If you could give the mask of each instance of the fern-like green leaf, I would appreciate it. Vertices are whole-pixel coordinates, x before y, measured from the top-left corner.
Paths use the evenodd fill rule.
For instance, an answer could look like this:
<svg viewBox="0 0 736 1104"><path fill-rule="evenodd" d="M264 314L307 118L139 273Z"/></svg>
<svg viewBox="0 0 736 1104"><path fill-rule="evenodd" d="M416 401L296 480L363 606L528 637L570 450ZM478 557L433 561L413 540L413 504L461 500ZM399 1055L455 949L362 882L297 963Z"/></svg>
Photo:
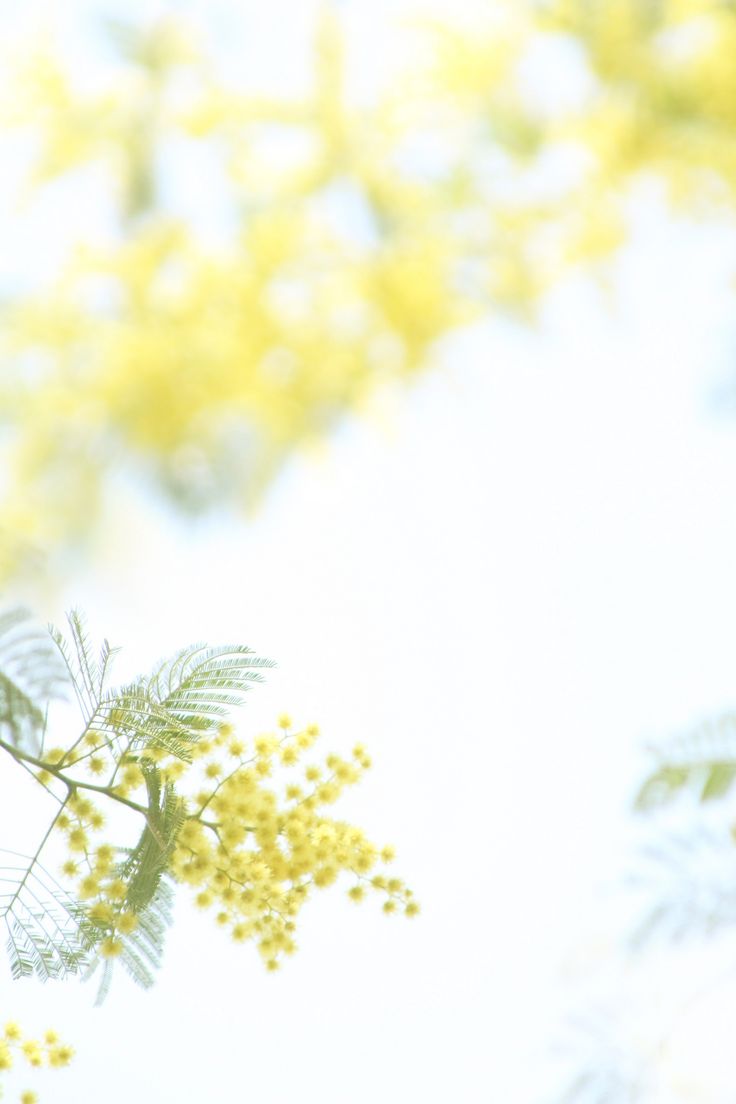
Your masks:
<svg viewBox="0 0 736 1104"><path fill-rule="evenodd" d="M144 761L141 765L146 781L148 797L148 821L135 848L131 852L119 871L119 877L127 883L126 906L138 914L154 899L163 875L167 868L178 834L186 816L184 802L176 793L172 785L161 786L160 770Z"/></svg>
<svg viewBox="0 0 736 1104"><path fill-rule="evenodd" d="M68 640L57 628L49 626L50 635L57 648L64 663L74 688L81 711L86 723L90 724L99 705L103 692L106 675L113 652L105 640L100 656L100 664L94 653L83 616L79 611L71 611L68 616L69 636Z"/></svg>
<svg viewBox="0 0 736 1104"><path fill-rule="evenodd" d="M128 751L148 747L159 748L186 761L191 759L192 732L176 718L147 696L141 681L108 693L103 699L93 720L94 728L105 734L112 743L120 742Z"/></svg>
<svg viewBox="0 0 736 1104"><path fill-rule="evenodd" d="M42 981L78 973L87 963L93 945L83 923L81 906L51 876L39 863L37 857L29 857L3 852L14 861L0 868L0 914L8 933L7 947L13 978L36 974Z"/></svg>
<svg viewBox="0 0 736 1104"><path fill-rule="evenodd" d="M229 646L210 648L200 645L195 645L182 651L162 664L147 681L146 690L151 699L186 728L196 733L212 730L230 710L242 704L244 696L253 683L262 681L261 669L275 666L273 661L256 656L252 650L244 646Z"/></svg>
<svg viewBox="0 0 736 1104"><path fill-rule="evenodd" d="M188 647L160 664L150 676L118 689L108 690L106 685L110 662L114 653L105 640L99 658L95 656L82 615L75 611L68 616L69 634L67 638L55 628L50 631L71 679L87 728L102 732L118 752L133 752L148 746L161 748L183 759L190 759L190 745L204 734L213 730L233 708L240 706L250 686L262 680L261 670L274 666L273 661L255 655L251 649L238 645L210 648L200 644Z"/></svg>
<svg viewBox="0 0 736 1104"><path fill-rule="evenodd" d="M137 914L138 926L133 933L116 937L121 940L123 948L119 960L126 971L137 984L148 989L153 983L156 971L161 967L166 932L172 921L173 890L166 877L158 880L154 894L145 906ZM95 1004L100 1005L108 995L114 972L114 960L95 958L90 964L84 980L94 976L100 967L102 971ZM104 934L101 929L99 938Z"/></svg>

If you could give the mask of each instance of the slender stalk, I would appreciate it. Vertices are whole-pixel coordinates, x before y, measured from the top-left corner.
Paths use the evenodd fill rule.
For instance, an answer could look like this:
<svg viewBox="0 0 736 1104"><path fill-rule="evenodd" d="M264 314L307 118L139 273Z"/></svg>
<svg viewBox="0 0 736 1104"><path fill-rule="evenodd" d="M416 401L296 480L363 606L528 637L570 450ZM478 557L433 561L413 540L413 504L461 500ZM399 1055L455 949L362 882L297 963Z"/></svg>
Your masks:
<svg viewBox="0 0 736 1104"><path fill-rule="evenodd" d="M70 794L79 789L99 793L126 806L148 817L149 810L144 806L128 798L108 787L99 785L70 778L56 765L38 758L13 746L0 738L0 748L6 751L21 764L28 763L51 774L64 784Z"/></svg>

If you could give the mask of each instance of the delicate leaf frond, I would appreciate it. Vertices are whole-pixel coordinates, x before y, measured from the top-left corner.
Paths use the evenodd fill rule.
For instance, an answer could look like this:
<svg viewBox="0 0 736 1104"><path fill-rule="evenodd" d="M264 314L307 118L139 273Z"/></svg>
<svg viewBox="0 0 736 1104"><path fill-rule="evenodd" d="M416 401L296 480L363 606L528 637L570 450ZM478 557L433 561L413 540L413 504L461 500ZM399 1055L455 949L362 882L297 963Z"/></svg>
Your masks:
<svg viewBox="0 0 736 1104"><path fill-rule="evenodd" d="M197 646L187 649L161 664L151 676L104 695L93 719L94 726L110 736L124 736L132 749L155 745L182 759L190 759L190 745L203 734L215 728L232 709L242 705L244 696L252 684L262 681L261 669L274 666L272 661L255 656L250 649L243 647L208 648Z"/></svg>
<svg viewBox="0 0 736 1104"><path fill-rule="evenodd" d="M84 976L84 980L90 979L101 965L102 975L94 1003L95 1007L99 1007L104 1001L109 993L113 975L113 962L109 959L102 960L95 958L91 964L87 972Z"/></svg>
<svg viewBox="0 0 736 1104"><path fill-rule="evenodd" d="M192 733L186 726L147 696L140 683L135 683L108 694L103 700L99 710L93 720L94 727L105 734L110 742L121 737L131 749L145 747L158 747L177 757L188 761L191 757Z"/></svg>
<svg viewBox="0 0 736 1104"><path fill-rule="evenodd" d="M0 868L0 917L4 920L8 934L7 946L12 974L14 978L36 974L42 981L77 973L87 964L91 945L83 923L81 905L61 888L36 859L3 851L6 856L25 861L20 865L6 865Z"/></svg>
<svg viewBox="0 0 736 1104"><path fill-rule="evenodd" d="M172 921L173 890L165 878L158 880L155 892L145 908L138 913L139 927L131 934L124 937L122 959L123 964L133 979L140 985L147 989L153 983L155 971L160 967L162 960L165 934Z"/></svg>
<svg viewBox="0 0 736 1104"><path fill-rule="evenodd" d="M210 730L233 707L241 705L245 694L252 683L262 681L260 670L274 666L273 661L256 656L251 649L244 646L209 648L202 645L195 645L180 652L157 669L148 681L146 689L151 698L186 727L198 731Z"/></svg>
<svg viewBox="0 0 736 1104"><path fill-rule="evenodd" d="M136 846L120 869L119 875L127 884L126 906L137 913L148 906L155 898L163 875L168 866L178 833L185 819L185 803L175 793L173 786L161 787L160 773L156 767L143 764L142 768L145 776L148 794L148 822Z"/></svg>
<svg viewBox="0 0 736 1104"><path fill-rule="evenodd" d="M95 657L84 618L79 611L73 611L68 615L69 639L53 626L49 626L50 635L62 658L75 689L85 720L88 724L92 721L105 693L106 682L112 661L119 649L111 647L107 640L103 640L99 653L99 658Z"/></svg>
<svg viewBox="0 0 736 1104"><path fill-rule="evenodd" d="M84 620L78 611L72 611L68 616L68 622L71 633L71 638L76 654L79 676L82 685L93 708L98 697L99 685L99 674Z"/></svg>
<svg viewBox="0 0 736 1104"><path fill-rule="evenodd" d="M101 646L98 664L99 677L98 688L98 697L102 697L107 678L113 659L120 649L111 647L107 639L104 639Z"/></svg>
<svg viewBox="0 0 736 1104"><path fill-rule="evenodd" d="M153 984L156 970L161 966L166 932L172 921L173 889L166 878L161 878L158 882L154 893L147 905L137 912L138 926L133 933L119 937L123 948L120 957L123 966L136 983L147 989ZM96 957L91 963L85 975L85 980L93 976L101 965L102 974L95 1002L97 1006L103 1002L109 991L114 971L114 961L110 959L101 960Z"/></svg>
<svg viewBox="0 0 736 1104"><path fill-rule="evenodd" d="M131 750L147 747L159 747L184 760L191 759L190 745L203 734L214 729L231 710L240 706L250 686L262 680L261 670L274 666L272 661L256 656L251 649L239 646L208 648L200 645L185 649L161 664L148 679L142 679L103 696L93 724L112 739L117 735L125 738Z"/></svg>

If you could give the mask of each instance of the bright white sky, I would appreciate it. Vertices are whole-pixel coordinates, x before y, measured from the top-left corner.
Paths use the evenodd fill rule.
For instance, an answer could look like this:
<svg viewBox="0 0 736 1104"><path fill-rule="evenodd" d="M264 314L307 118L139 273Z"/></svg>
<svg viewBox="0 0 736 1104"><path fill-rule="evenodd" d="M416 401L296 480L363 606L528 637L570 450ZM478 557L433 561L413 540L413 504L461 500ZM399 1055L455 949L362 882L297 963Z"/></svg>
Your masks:
<svg viewBox="0 0 736 1104"><path fill-rule="evenodd" d="M48 1104L155 1099L163 1104L251 1100L264 1104L373 1104L377 1101L554 1103L555 1052L567 1010L587 1017L589 995L624 1011L609 1032L634 1059L670 1030L661 1058L662 1082L648 1101L727 1101L730 1041L712 1025L734 1019L734 991L720 983L685 1006L695 978L715 977L735 961L733 942L712 952L624 968L616 948L622 908L616 885L626 864L630 796L642 769L641 746L714 711L735 706L736 540L732 504L736 475L736 425L713 401L733 365L732 239L715 230L675 228L642 202L636 239L617 267L612 308L589 285L573 281L556 296L536 334L497 321L447 345L442 368L408 392L384 397L371 418L346 424L321 457L294 462L255 521L188 528L151 510L91 574L70 588L51 615L75 603L88 611L92 630L126 647L119 664L121 679L192 639L241 641L278 660L280 668L252 696L242 728L255 734L287 708L298 722L319 721L326 749L369 744L375 769L342 803L342 812L398 848L397 868L415 888L424 912L415 923L385 918L369 903L358 910L334 889L312 903L301 919L300 954L277 975L266 975L251 947L235 947L182 898L156 989L144 994L120 977L103 1009L92 1009L92 986L8 984L3 1004L25 1024L59 1026L79 1050L73 1068L39 1083ZM587 1057L587 1041L573 1035L573 1061Z"/></svg>

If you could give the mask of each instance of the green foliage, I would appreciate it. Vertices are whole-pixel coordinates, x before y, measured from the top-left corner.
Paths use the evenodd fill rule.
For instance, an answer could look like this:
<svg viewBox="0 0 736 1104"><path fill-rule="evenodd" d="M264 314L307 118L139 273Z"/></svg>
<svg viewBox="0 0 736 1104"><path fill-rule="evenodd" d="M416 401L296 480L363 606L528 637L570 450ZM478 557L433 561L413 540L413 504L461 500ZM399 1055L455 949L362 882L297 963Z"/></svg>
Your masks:
<svg viewBox="0 0 736 1104"><path fill-rule="evenodd" d="M0 913L7 930L7 950L14 979L34 974L43 981L78 973L86 966L91 948L90 933L85 927L79 903L60 885L39 861L39 850L33 857L2 849L0 855L7 857L0 870L0 885L4 886L0 899Z"/></svg>
<svg viewBox="0 0 736 1104"><path fill-rule="evenodd" d="M163 663L143 685L148 698L176 719L184 729L197 733L211 730L227 715L229 710L242 704L243 695L249 687L249 683L262 680L257 668L272 667L274 662L254 656L250 648L242 647L208 648L204 645L195 645L180 652L170 660Z"/></svg>
<svg viewBox="0 0 736 1104"><path fill-rule="evenodd" d="M89 725L101 704L110 664L115 652L105 639L100 650L99 661L94 657L83 617L78 611L73 611L68 615L69 635L68 641L59 630L49 627L50 634L64 662L85 720Z"/></svg>
<svg viewBox="0 0 736 1104"><path fill-rule="evenodd" d="M685 793L689 793L701 801L707 801L727 795L736 779L736 716L728 713L715 721L700 726L685 736L672 741L659 750L660 765L648 775L641 786L635 799L635 808L645 811L655 809L668 804Z"/></svg>
<svg viewBox="0 0 736 1104"><path fill-rule="evenodd" d="M162 751L187 761L195 742L215 729L272 664L243 646L209 648L198 644L182 650L133 683L118 689L107 686L115 651L106 640L95 650L80 612L69 614L67 636L50 627L51 639L27 625L27 614L14 610L0 618L0 746L31 774L41 765L52 776L45 786L59 805L33 856L6 852L10 860L0 868L0 917L5 921L11 972L17 978L34 974L43 980L79 973L94 974L100 965L99 946L114 933L110 921L90 918L89 912L52 877L40 860L56 822L81 788L100 791L142 814L145 823L134 847L118 850L124 856L111 872L126 884L123 908L136 916L137 928L117 937L123 945L119 960L138 984L149 986L161 961L165 931L171 919L172 888L164 875L186 813L184 801L146 753ZM42 760L48 701L71 683L85 725L57 767ZM107 787L82 782L70 774L71 767L89 757L84 739L100 740L117 765ZM146 804L128 800L113 785L119 766L134 763L145 777ZM105 996L112 976L112 959L104 960L98 1001ZM58 783L67 789L62 798L52 791Z"/></svg>
<svg viewBox="0 0 736 1104"><path fill-rule="evenodd" d="M143 764L148 796L147 823L135 848L131 850L128 858L119 871L119 875L127 884L126 905L137 913L149 906L156 896L185 816L184 804L171 784L161 785L160 773L155 766Z"/></svg>
<svg viewBox="0 0 736 1104"><path fill-rule="evenodd" d="M96 660L82 616L73 611L68 617L69 639L52 629L52 637L65 661L88 730L100 731L119 747L131 752L153 747L160 748L187 760L189 746L203 734L213 730L231 709L240 706L251 684L262 681L261 670L274 666L273 662L257 656L246 646L210 648L200 644L190 646L158 665L151 675L117 689L107 689L107 678L115 652L105 639Z"/></svg>
<svg viewBox="0 0 736 1104"><path fill-rule="evenodd" d="M156 970L161 966L166 932L172 921L173 889L168 880L159 874L155 889L145 904L137 908L138 929L122 938L123 949L120 958L121 964L132 979L143 988L150 988L154 982ZM85 980L92 978L100 971L100 980L95 1004L99 1006L109 993L116 961L95 956L91 960L85 976ZM98 942L108 933L104 925L99 925L94 942ZM126 868L121 866L121 876Z"/></svg>

